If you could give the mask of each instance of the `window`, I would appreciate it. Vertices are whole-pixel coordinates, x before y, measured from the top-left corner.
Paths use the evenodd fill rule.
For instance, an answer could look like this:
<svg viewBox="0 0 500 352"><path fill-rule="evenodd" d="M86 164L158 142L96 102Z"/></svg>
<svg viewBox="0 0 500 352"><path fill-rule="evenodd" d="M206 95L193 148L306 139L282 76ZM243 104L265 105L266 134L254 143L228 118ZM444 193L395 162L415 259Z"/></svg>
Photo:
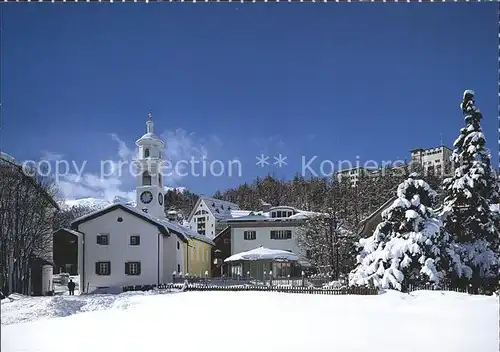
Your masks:
<svg viewBox="0 0 500 352"><path fill-rule="evenodd" d="M148 148L147 147L144 151L144 157L146 158L150 156L150 152Z"/></svg>
<svg viewBox="0 0 500 352"><path fill-rule="evenodd" d="M161 174L158 174L158 183L161 188L162 186L162 178Z"/></svg>
<svg viewBox="0 0 500 352"><path fill-rule="evenodd" d="M95 265L95 273L98 275L106 275L106 276L111 274L111 265L109 261L105 262L96 262Z"/></svg>
<svg viewBox="0 0 500 352"><path fill-rule="evenodd" d="M180 268L180 264L178 264L177 267L177 271L179 274L181 269Z"/></svg>
<svg viewBox="0 0 500 352"><path fill-rule="evenodd" d="M118 217L117 220L118 222L122 222L123 220L123 218L122 217Z"/></svg>
<svg viewBox="0 0 500 352"><path fill-rule="evenodd" d="M102 245L109 245L109 234L98 234L97 237L97 244Z"/></svg>
<svg viewBox="0 0 500 352"><path fill-rule="evenodd" d="M177 245L177 249L180 250L180 243L178 240Z"/></svg>
<svg viewBox="0 0 500 352"><path fill-rule="evenodd" d="M276 240L282 240L291 239L292 237L292 231L290 230L273 230L271 231L270 232L270 238Z"/></svg>
<svg viewBox="0 0 500 352"><path fill-rule="evenodd" d="M125 274L128 275L140 275L141 273L141 263L139 262L126 262L125 265Z"/></svg>
<svg viewBox="0 0 500 352"><path fill-rule="evenodd" d="M256 231L244 231L244 240L255 240L256 238Z"/></svg>
<svg viewBox="0 0 500 352"><path fill-rule="evenodd" d="M159 151L159 156L160 160L162 157L162 153L163 152Z"/></svg>
<svg viewBox="0 0 500 352"><path fill-rule="evenodd" d="M142 182L143 186L147 186L151 185L151 176L148 171L144 171L142 177Z"/></svg>
<svg viewBox="0 0 500 352"><path fill-rule="evenodd" d="M130 242L129 244L133 246L137 246L140 245L140 236L138 235L133 235L135 236L130 236Z"/></svg>

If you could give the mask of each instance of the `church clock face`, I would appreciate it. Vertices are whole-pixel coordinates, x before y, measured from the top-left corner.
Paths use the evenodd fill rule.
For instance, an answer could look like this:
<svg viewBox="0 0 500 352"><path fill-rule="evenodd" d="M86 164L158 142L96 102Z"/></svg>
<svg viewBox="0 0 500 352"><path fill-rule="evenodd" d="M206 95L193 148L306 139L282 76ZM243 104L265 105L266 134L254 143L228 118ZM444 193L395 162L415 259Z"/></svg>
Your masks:
<svg viewBox="0 0 500 352"><path fill-rule="evenodd" d="M163 197L162 193L159 193L158 196L158 201L160 205L163 205Z"/></svg>
<svg viewBox="0 0 500 352"><path fill-rule="evenodd" d="M142 203L147 204L151 202L153 198L153 196L151 192L149 191L145 191L140 195L140 199Z"/></svg>

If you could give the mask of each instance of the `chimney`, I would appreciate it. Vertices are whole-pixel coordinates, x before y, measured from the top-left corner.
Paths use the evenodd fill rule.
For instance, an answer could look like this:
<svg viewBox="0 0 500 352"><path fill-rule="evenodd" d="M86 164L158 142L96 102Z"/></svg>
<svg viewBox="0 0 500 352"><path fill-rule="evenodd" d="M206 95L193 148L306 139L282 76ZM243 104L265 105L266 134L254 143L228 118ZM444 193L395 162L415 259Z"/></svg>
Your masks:
<svg viewBox="0 0 500 352"><path fill-rule="evenodd" d="M261 210L261 211L266 213L270 211L271 207L271 204L267 203L262 201Z"/></svg>

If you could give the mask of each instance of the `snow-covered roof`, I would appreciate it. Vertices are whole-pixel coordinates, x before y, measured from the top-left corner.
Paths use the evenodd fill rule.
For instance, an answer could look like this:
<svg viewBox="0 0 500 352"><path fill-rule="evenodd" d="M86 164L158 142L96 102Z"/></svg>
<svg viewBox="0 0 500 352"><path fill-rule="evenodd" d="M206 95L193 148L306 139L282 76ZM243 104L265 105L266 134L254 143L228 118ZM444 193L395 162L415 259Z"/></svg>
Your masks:
<svg viewBox="0 0 500 352"><path fill-rule="evenodd" d="M148 220L152 223L155 224L166 233L174 232L181 240L186 241L189 239L194 239L202 241L209 244L214 245L213 241L206 237L198 234L192 230L181 225L171 222L166 219L161 219L144 212L136 207L127 204L119 203L115 203L85 215L73 221L71 226L76 226L80 223L98 216L102 213L105 213L113 210L116 208L121 208L142 218Z"/></svg>
<svg viewBox="0 0 500 352"><path fill-rule="evenodd" d="M173 231L181 233L187 238L190 239L194 239L207 243L211 245L215 245L215 244L212 240L205 236L197 233L189 228L177 223L174 223L167 220L159 219L166 227Z"/></svg>
<svg viewBox="0 0 500 352"><path fill-rule="evenodd" d="M60 232L66 232L74 235L75 236L79 237L83 234L80 232L72 229L66 228L60 228L52 232L55 233L53 234Z"/></svg>
<svg viewBox="0 0 500 352"><path fill-rule="evenodd" d="M316 215L320 215L321 213L309 211L300 210L290 206L277 206L271 208L268 212L256 211L241 210L237 211L234 215L240 215L225 219L228 222L261 221L281 221L302 220ZM271 217L271 212L282 210L292 210L293 214L291 216L275 218Z"/></svg>
<svg viewBox="0 0 500 352"><path fill-rule="evenodd" d="M292 252L281 250L271 249L263 247L259 247L252 250L235 254L225 259L224 262L246 261L269 260L277 260L298 261L298 256Z"/></svg>
<svg viewBox="0 0 500 352"><path fill-rule="evenodd" d="M143 143L144 142L148 142L148 143L152 142L164 145L164 143L156 134L152 133L147 133L142 136L136 141L136 145L139 145Z"/></svg>
<svg viewBox="0 0 500 352"><path fill-rule="evenodd" d="M0 158L11 163L13 163L17 165L19 165L19 164L14 157L6 153L2 152L0 152Z"/></svg>
<svg viewBox="0 0 500 352"><path fill-rule="evenodd" d="M247 216L253 212L249 210L243 210L237 209L239 210L231 210L231 216L232 218L236 218L244 216Z"/></svg>
<svg viewBox="0 0 500 352"><path fill-rule="evenodd" d="M240 209L238 205L234 203L226 201L205 196L200 196L198 200L192 210L188 220L192 220L191 219L198 207L202 200L206 205L209 210L217 220L222 220L232 218L231 212L235 210L239 210Z"/></svg>
<svg viewBox="0 0 500 352"><path fill-rule="evenodd" d="M8 154L0 151L0 161L5 164L11 165L16 171L22 174L27 175L26 171L24 166L19 163L15 158ZM27 178L32 182L32 184L51 204L55 209L60 210L60 204L56 201L52 195L47 192L47 190L42 187L35 179L35 178L31 176Z"/></svg>

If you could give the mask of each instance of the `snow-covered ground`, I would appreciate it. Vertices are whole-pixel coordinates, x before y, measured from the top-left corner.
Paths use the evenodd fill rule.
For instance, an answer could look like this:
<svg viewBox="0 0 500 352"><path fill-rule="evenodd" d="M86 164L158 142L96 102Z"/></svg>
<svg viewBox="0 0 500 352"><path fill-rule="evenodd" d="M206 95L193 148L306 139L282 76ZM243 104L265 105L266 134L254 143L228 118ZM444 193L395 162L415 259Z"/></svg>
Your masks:
<svg viewBox="0 0 500 352"><path fill-rule="evenodd" d="M145 351L169 349L187 351L264 351L327 351L414 352L428 351L445 352L498 352L498 297L476 296L452 292L420 291L408 294L389 291L378 296L337 296L257 292L193 292L162 294L135 292L118 295L74 296L24 298L1 304L2 331L1 352L112 351Z"/></svg>

